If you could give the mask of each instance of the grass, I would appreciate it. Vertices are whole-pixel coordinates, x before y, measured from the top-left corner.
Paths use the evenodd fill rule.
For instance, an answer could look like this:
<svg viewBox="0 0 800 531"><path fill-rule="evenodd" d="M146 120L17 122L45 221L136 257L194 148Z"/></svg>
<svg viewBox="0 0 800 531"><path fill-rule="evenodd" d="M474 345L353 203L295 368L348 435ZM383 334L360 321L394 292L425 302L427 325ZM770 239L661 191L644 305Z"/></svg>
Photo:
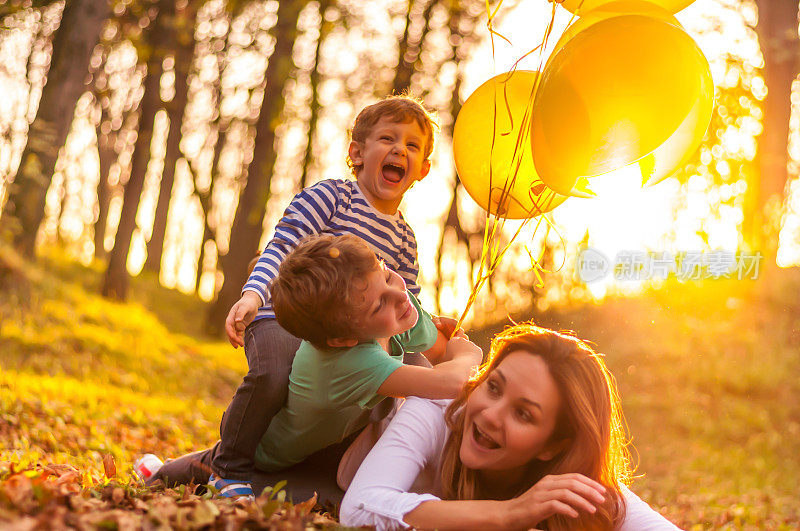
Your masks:
<svg viewBox="0 0 800 531"><path fill-rule="evenodd" d="M97 296L102 271L76 265L54 250L32 265L0 246L0 522L32 517L45 506L16 503L10 493L35 474L14 472L39 467L63 490L65 470L77 471L81 488L114 509L106 518L86 509L87 526L124 527L125 508L164 505L128 481L132 461L144 451L170 457L207 446L217 438L219 418L247 365L242 352L200 335L203 307L198 299L161 288L152 276L133 279L131 302L115 303ZM643 296L569 308L540 317L541 323L556 328L570 328L596 343L617 378L639 463L634 490L678 525L687 529L794 529L800 525L800 361L797 354L800 349L800 273L785 269L757 282L716 281L699 284L669 283ZM196 522L206 522L216 510L235 518L265 518L267 499L263 514L246 516L234 508L213 509L205 502L176 492L178 507L194 507ZM104 457L110 455L116 464L117 487L110 483ZM31 500L38 500L36 484L31 487ZM168 518L184 518L176 508Z"/></svg>
<svg viewBox="0 0 800 531"><path fill-rule="evenodd" d="M215 440L220 416L247 366L242 351L234 351L229 344L186 334L193 328L200 329L201 307L199 300L162 289L151 279L133 279L131 302L115 303L97 295L101 274L97 268L82 268L54 252L43 258L39 264L15 264L16 258L6 248L0 255L0 271L5 266L5 277L0 294L0 435L3 441L0 460L23 463L42 462L70 464L93 473L102 473L102 455L110 453L122 469L129 469L136 456L145 451L171 456L206 447ZM165 301L161 310L170 312L178 325L171 330L151 311L144 308L155 300Z"/></svg>

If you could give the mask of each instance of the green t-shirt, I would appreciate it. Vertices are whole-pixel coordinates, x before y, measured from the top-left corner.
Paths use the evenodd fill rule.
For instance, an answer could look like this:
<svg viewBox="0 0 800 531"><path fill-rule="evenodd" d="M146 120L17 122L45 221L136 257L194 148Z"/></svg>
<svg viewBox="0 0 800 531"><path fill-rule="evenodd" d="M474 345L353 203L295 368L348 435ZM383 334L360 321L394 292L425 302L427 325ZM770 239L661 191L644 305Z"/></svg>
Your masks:
<svg viewBox="0 0 800 531"><path fill-rule="evenodd" d="M268 472L282 470L303 460L314 452L340 441L365 426L371 409L385 398L376 392L389 375L402 365L403 353L424 351L434 345L438 332L429 315L422 309L414 296L409 293L410 300L417 310L419 317L416 324L406 332L390 337L390 355L375 341L364 342L350 348L319 349L306 341L302 342L293 361L289 382L289 392L286 405L275 415L256 449L255 461L258 468Z"/></svg>

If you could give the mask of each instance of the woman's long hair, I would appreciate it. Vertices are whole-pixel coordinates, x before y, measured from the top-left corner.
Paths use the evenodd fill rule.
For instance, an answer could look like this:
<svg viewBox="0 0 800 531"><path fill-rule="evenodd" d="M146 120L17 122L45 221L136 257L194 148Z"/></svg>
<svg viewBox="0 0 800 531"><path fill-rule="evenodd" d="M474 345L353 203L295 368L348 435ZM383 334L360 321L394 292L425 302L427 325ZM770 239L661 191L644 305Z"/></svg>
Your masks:
<svg viewBox="0 0 800 531"><path fill-rule="evenodd" d="M584 342L569 333L557 332L527 322L506 329L494 338L487 360L449 407L445 414L450 434L444 449L442 464L443 499L498 499L502 496L482 485L477 471L463 467L459 455L464 432L464 407L469 396L478 387L509 353L520 350L540 356L545 362L561 396L561 406L551 441L568 441L563 450L549 461L533 460L523 481L513 489L509 489L513 497L522 494L546 475L581 473L607 487L606 500L593 515L585 514L577 519L556 515L539 524L550 530L583 529L614 529L622 520L626 511L621 493L621 485L628 484L632 473L624 422L614 379L600 355Z"/></svg>

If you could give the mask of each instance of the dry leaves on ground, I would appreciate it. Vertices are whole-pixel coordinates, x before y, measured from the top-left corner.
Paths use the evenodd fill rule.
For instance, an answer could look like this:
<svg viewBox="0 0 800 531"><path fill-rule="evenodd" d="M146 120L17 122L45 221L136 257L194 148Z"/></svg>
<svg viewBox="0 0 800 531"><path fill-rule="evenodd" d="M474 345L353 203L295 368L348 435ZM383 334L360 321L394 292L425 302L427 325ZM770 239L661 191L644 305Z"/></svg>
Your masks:
<svg viewBox="0 0 800 531"><path fill-rule="evenodd" d="M96 483L97 479L82 475L78 469L68 465L46 465L24 470L15 470L13 463L0 463L0 527L17 531L75 528L83 530L100 529L136 530L141 529L215 529L236 530L244 528L287 530L318 529L336 525L336 521L325 514L312 512L316 502L315 498L296 504L285 502L281 493L267 492L254 501L234 501L194 495L191 488L152 490L142 488L133 484L125 485L114 479L107 478ZM112 458L104 461L106 471L113 477L115 466Z"/></svg>

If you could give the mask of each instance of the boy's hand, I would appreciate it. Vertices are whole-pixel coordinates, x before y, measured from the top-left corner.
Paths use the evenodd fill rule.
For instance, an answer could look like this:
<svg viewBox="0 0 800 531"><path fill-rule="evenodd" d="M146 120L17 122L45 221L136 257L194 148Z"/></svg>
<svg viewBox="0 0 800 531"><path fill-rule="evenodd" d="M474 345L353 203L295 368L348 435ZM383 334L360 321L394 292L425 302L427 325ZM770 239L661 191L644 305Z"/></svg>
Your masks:
<svg viewBox="0 0 800 531"><path fill-rule="evenodd" d="M234 348L244 346L243 337L244 330L252 321L261 305L261 299L255 292L249 291L245 291L241 298L232 307L226 319L225 328L229 341Z"/></svg>
<svg viewBox="0 0 800 531"><path fill-rule="evenodd" d="M454 332L456 332L457 320L449 317L437 316L432 316L432 320L438 330L448 339L454 336ZM458 333L464 334L464 330L460 327L455 335L459 335Z"/></svg>
<svg viewBox="0 0 800 531"><path fill-rule="evenodd" d="M480 365L483 359L483 351L479 346L469 340L462 331L456 336L449 340L447 344L445 359L456 360L467 363L471 366L476 366Z"/></svg>
<svg viewBox="0 0 800 531"><path fill-rule="evenodd" d="M423 353L428 360L434 365L452 359L446 355L446 346L449 339L454 336L454 330L456 337L466 337L462 328L455 331L457 320L451 318L432 315L431 319L438 331L438 335L435 344Z"/></svg>

